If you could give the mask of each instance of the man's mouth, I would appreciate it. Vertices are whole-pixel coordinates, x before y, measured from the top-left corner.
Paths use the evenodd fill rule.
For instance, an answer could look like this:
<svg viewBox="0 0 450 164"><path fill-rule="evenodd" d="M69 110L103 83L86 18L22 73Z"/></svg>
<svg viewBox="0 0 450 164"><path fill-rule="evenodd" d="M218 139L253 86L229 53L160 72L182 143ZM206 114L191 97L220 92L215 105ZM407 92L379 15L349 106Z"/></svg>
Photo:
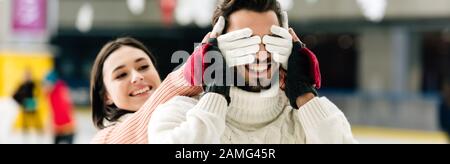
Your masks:
<svg viewBox="0 0 450 164"><path fill-rule="evenodd" d="M268 75L266 74L270 71L271 67L271 65L270 63L268 64L254 64L246 65L245 67L248 72L250 77L253 78L260 78L266 76Z"/></svg>
<svg viewBox="0 0 450 164"><path fill-rule="evenodd" d="M151 86L147 86L147 87L142 88L131 93L129 96L134 97L145 95L149 94L152 89L152 88Z"/></svg>

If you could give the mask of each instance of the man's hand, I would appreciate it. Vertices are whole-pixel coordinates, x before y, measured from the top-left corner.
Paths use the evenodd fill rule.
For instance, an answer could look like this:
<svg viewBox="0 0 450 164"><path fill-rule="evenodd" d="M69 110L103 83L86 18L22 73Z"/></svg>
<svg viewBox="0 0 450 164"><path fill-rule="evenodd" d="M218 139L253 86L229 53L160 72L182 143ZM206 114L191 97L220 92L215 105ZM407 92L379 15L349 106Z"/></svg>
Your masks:
<svg viewBox="0 0 450 164"><path fill-rule="evenodd" d="M304 105L317 96L313 94L315 93L307 93L303 95L298 97L296 101L297 107L300 107Z"/></svg>
<svg viewBox="0 0 450 164"><path fill-rule="evenodd" d="M295 42L293 50L293 54L289 58L288 64L290 68L287 73L286 82L286 86L285 91L286 95L289 99L290 103L293 108L297 109L306 103L314 97L318 95L316 88L319 89L321 84L320 70L318 61L314 53L312 52L299 42Z"/></svg>
<svg viewBox="0 0 450 164"><path fill-rule="evenodd" d="M273 35L265 35L263 38L263 44L264 44L267 51L271 53L275 62L280 63L283 68L283 69L288 70L288 60L292 52L293 42L293 37L290 33L289 31L288 18L287 12L283 12L282 25L282 27L277 26L273 26L271 27L271 31Z"/></svg>

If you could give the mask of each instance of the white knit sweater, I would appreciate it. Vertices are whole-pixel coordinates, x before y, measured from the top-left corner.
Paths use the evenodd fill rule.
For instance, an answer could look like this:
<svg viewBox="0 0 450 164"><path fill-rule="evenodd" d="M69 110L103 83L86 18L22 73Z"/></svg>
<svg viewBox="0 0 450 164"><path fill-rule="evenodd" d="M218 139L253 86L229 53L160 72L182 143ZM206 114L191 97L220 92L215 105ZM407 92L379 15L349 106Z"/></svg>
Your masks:
<svg viewBox="0 0 450 164"><path fill-rule="evenodd" d="M230 91L230 95L232 102L228 108L227 103L223 96L212 93L207 93L199 100L187 97L175 97L170 101L158 107L153 114L148 127L148 143L202 144L216 144L220 143L229 144L317 144L328 143L337 144L358 143L353 137L349 123L342 112L331 102L326 98L314 98L298 110L294 110L289 104L287 98L281 90L273 96L263 96L259 93L254 93L248 92L232 87Z"/></svg>

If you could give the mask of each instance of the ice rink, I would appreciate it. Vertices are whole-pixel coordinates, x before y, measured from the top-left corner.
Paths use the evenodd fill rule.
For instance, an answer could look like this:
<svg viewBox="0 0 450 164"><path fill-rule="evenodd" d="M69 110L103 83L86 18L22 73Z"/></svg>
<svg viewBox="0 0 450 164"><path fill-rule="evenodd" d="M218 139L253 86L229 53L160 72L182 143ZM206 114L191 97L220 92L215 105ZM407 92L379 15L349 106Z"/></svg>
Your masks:
<svg viewBox="0 0 450 164"><path fill-rule="evenodd" d="M372 127L352 125L352 129L356 139L362 144L446 144L446 139L444 134L440 132L430 131L423 131L399 129L392 129L380 127ZM5 144L52 144L52 137L49 129L46 129L46 133L42 134L38 134L32 131L26 135L22 134L18 131L12 128L12 124L18 111L13 109L17 107L9 101L2 100L0 104L1 110L0 117L0 143ZM75 139L75 144L88 144L91 138L95 135L96 131L92 123L90 110L86 108L78 108L75 113L76 115L77 131Z"/></svg>
<svg viewBox="0 0 450 164"><path fill-rule="evenodd" d="M123 109L132 110L140 108L145 101L141 96L150 96L159 86L159 81L184 64L182 78L197 81L197 76L186 76L190 69L191 75L202 75L203 80L218 80L216 71L227 73L226 81L238 81L232 87L242 88L243 93L231 98L239 101L241 95L258 90L265 83L271 81L271 90L276 90L275 83L284 84L285 91L293 104L293 95L288 93L297 89L302 95L299 100L311 100L311 88L317 87L318 97L325 97L341 110L352 127L354 138L363 144L444 144L449 142L448 137L438 129L446 129L450 135L450 0L437 0L430 3L424 0L342 0L338 1L324 0L100 0L79 1L74 0L0 0L0 144L53 144L53 128L61 134L72 133L72 123L66 112L71 103L75 105L75 144L88 144L98 130L94 127L89 104L112 104ZM302 128L282 127L291 131L309 132L308 119L322 121L320 115L328 116L326 106L319 100L311 105L313 114L301 116ZM221 55L219 60L198 60L194 57L188 59L189 55L209 58L208 51L214 48ZM39 125L37 119L44 120L44 129L24 131L22 125ZM15 97L29 112L23 118L15 101L6 97ZM338 135L323 135L331 130L315 130L320 134L309 136L308 140L323 136L341 137ZM222 61L232 68L212 69L216 62ZM162 87L174 92L163 92L167 96L177 95L178 88ZM267 136L270 126L262 126L266 141L275 139ZM122 47L138 49L137 53L122 52ZM262 113L251 111L260 107L256 106L247 107L250 115ZM258 100L260 96L241 102L244 104ZM62 111L54 118L50 117L52 111ZM244 112L237 110L236 115L245 117ZM244 122L237 121L236 127L245 126ZM222 94L229 95L227 86L220 88L227 88ZM284 119L280 112L275 119ZM283 71L276 73L279 64ZM130 41L140 46L123 43ZM216 37L217 42L209 42L212 38ZM329 123L334 126L339 127L339 123ZM141 55L132 62L134 55ZM245 80L246 86L238 87ZM260 125L250 128L259 130ZM284 77L278 81L277 75ZM47 110L52 106L57 110ZM254 83L259 87L248 86ZM225 21L219 21L221 15ZM91 99L91 95L100 100Z"/></svg>

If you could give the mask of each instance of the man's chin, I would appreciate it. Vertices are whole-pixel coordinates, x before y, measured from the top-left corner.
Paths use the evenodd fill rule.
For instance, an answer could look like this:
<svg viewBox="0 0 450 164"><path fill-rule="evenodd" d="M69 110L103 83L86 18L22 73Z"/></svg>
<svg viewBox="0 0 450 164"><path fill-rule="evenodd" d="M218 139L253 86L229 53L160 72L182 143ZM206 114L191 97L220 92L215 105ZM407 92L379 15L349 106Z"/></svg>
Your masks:
<svg viewBox="0 0 450 164"><path fill-rule="evenodd" d="M263 91L266 90L270 89L272 85L270 83L267 85L263 85L259 84L254 86L252 86L248 84L247 84L243 86L237 86L238 88L243 90L245 91L258 93Z"/></svg>
<svg viewBox="0 0 450 164"><path fill-rule="evenodd" d="M279 74L278 69L272 70L273 66L269 67L267 71L262 74L258 74L251 76L252 74L248 73L250 72L247 67L243 66L240 70L238 68L237 73L237 77L238 81L242 80L246 84L237 82L235 83L237 87L237 88L250 92L261 92L265 90L269 90L273 85L273 84L278 83L278 78L273 78L280 75ZM274 67L276 68L280 67L278 66L279 67Z"/></svg>
<svg viewBox="0 0 450 164"><path fill-rule="evenodd" d="M259 86L238 86L239 89L249 92L259 93L260 92L264 89L263 88Z"/></svg>

